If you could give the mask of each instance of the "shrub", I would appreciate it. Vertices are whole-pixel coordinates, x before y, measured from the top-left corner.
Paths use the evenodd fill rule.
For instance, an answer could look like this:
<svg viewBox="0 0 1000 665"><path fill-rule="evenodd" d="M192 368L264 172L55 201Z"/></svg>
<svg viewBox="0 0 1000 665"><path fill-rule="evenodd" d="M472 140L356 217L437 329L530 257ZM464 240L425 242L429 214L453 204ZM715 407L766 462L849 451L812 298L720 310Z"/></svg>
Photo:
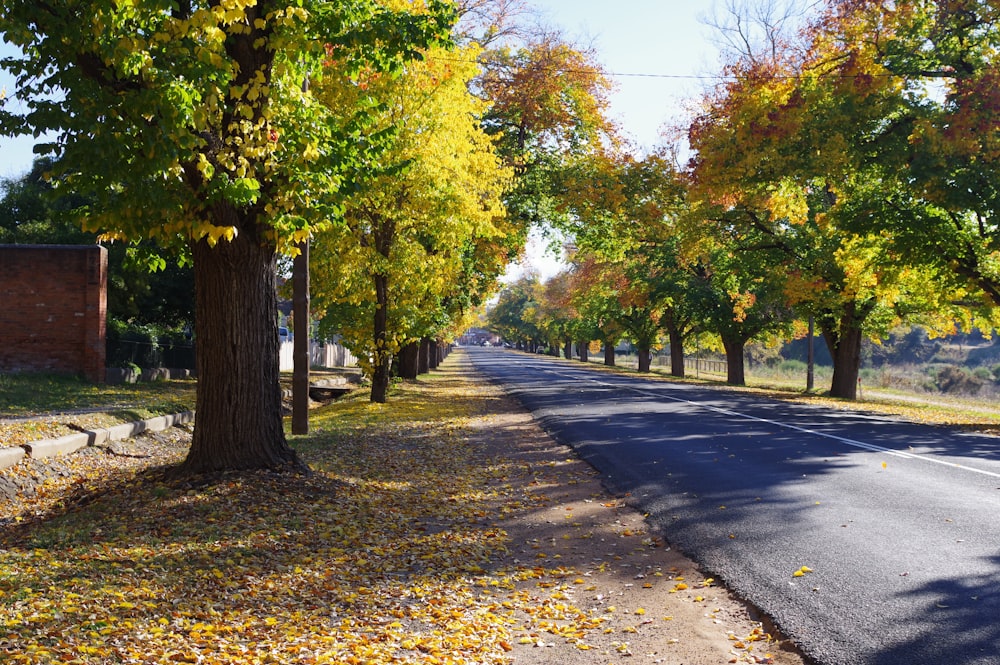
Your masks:
<svg viewBox="0 0 1000 665"><path fill-rule="evenodd" d="M936 383L939 390L943 393L948 393L965 394L969 395L974 394L982 388L983 382L977 378L970 372L964 368L953 366L945 366L938 371L936 377Z"/></svg>

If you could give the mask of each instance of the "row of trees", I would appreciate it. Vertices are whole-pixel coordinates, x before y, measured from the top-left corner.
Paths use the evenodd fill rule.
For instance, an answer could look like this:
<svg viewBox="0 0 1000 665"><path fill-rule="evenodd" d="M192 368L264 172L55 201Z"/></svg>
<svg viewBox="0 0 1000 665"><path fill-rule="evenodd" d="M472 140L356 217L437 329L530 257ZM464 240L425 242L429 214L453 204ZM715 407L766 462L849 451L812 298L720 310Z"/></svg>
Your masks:
<svg viewBox="0 0 1000 665"><path fill-rule="evenodd" d="M496 329L511 339L535 339L559 346L569 339L614 342L626 336L640 348L640 364L663 335L670 341L673 374L683 374L682 351L686 335L711 333L727 354L729 382L743 383L743 347L751 339L778 339L804 334L806 318L816 321L835 363L831 395L855 398L862 338L878 338L900 322L920 323L940 335L961 326L993 329L1000 304L1000 227L996 218L1000 197L1000 108L997 85L1000 5L976 0L899 2L828 0L795 33L763 29L759 41L742 14L733 13L729 34L741 35L722 72L722 83L704 95L700 111L683 131L691 157L682 164L669 149L639 160L615 149L583 157L561 174L567 195L561 200L577 250L570 271L545 285L516 284L503 294L491 317Z"/></svg>
<svg viewBox="0 0 1000 665"><path fill-rule="evenodd" d="M106 240L141 241L182 255L193 264L199 383L197 427L182 474L300 464L283 433L277 363L276 279L284 257L294 257L306 241L311 242L313 302L326 331L339 333L365 363L373 379L372 400L385 401L392 361L423 339L449 337L462 329L475 307L489 297L510 258L520 251L529 225L547 217L551 167L573 148L597 137L593 124L605 102L591 58L546 30L527 30L515 20L524 8L518 0L360 0L347 3L310 0L167 0L92 3L83 19L74 1L0 0L0 36L22 52L0 63L18 79L14 97L0 104L0 128L5 133L55 136L37 150L52 157L45 181L78 197L77 221Z"/></svg>

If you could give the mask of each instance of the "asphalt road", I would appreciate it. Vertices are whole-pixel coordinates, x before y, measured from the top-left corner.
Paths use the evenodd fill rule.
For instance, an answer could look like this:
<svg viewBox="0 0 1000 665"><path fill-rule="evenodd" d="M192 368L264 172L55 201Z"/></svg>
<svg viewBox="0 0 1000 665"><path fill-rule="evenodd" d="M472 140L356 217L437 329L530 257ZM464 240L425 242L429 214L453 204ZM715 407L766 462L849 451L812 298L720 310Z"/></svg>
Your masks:
<svg viewBox="0 0 1000 665"><path fill-rule="evenodd" d="M732 391L600 371L575 362L494 349L473 348L468 350L476 367L519 399L557 440L570 445L599 470L612 490L629 493L674 546L767 614L816 662L826 665L1000 665L1000 438L966 434L953 429L915 424L872 414L790 404Z"/></svg>

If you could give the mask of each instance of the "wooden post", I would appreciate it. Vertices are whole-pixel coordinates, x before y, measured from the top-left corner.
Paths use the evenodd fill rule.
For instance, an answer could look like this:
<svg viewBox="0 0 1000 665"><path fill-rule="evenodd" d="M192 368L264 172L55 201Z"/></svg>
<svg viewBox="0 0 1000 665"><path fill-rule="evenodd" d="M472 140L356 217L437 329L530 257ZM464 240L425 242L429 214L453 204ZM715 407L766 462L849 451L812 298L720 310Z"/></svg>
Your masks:
<svg viewBox="0 0 1000 665"><path fill-rule="evenodd" d="M808 322L807 366L806 392L812 392L814 388L814 317L810 314Z"/></svg>
<svg viewBox="0 0 1000 665"><path fill-rule="evenodd" d="M299 244L300 254L293 259L293 309L296 328L293 340L293 353L292 434L309 434L309 424L310 342L310 324L309 241Z"/></svg>

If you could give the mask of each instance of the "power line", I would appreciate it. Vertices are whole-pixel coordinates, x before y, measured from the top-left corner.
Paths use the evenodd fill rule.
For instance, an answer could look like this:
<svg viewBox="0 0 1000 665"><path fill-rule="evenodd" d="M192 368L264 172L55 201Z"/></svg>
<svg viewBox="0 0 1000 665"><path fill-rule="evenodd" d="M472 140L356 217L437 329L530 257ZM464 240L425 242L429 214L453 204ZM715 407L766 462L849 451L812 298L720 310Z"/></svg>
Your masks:
<svg viewBox="0 0 1000 665"><path fill-rule="evenodd" d="M748 78L744 75L730 74L676 74L633 72L610 72L597 69L587 70L559 67L540 67L540 69L554 73L581 74L596 72L605 77L612 78L638 78L680 80L725 81L738 81ZM913 79L940 78L930 74L919 73L910 75L889 72L879 73L849 74L828 72L816 74L819 78L836 78L851 79L861 75L876 78L890 78ZM773 74L767 77L774 80L796 80L805 78L808 74ZM427 59L449 62L484 64L472 59L451 58L438 56Z"/></svg>

